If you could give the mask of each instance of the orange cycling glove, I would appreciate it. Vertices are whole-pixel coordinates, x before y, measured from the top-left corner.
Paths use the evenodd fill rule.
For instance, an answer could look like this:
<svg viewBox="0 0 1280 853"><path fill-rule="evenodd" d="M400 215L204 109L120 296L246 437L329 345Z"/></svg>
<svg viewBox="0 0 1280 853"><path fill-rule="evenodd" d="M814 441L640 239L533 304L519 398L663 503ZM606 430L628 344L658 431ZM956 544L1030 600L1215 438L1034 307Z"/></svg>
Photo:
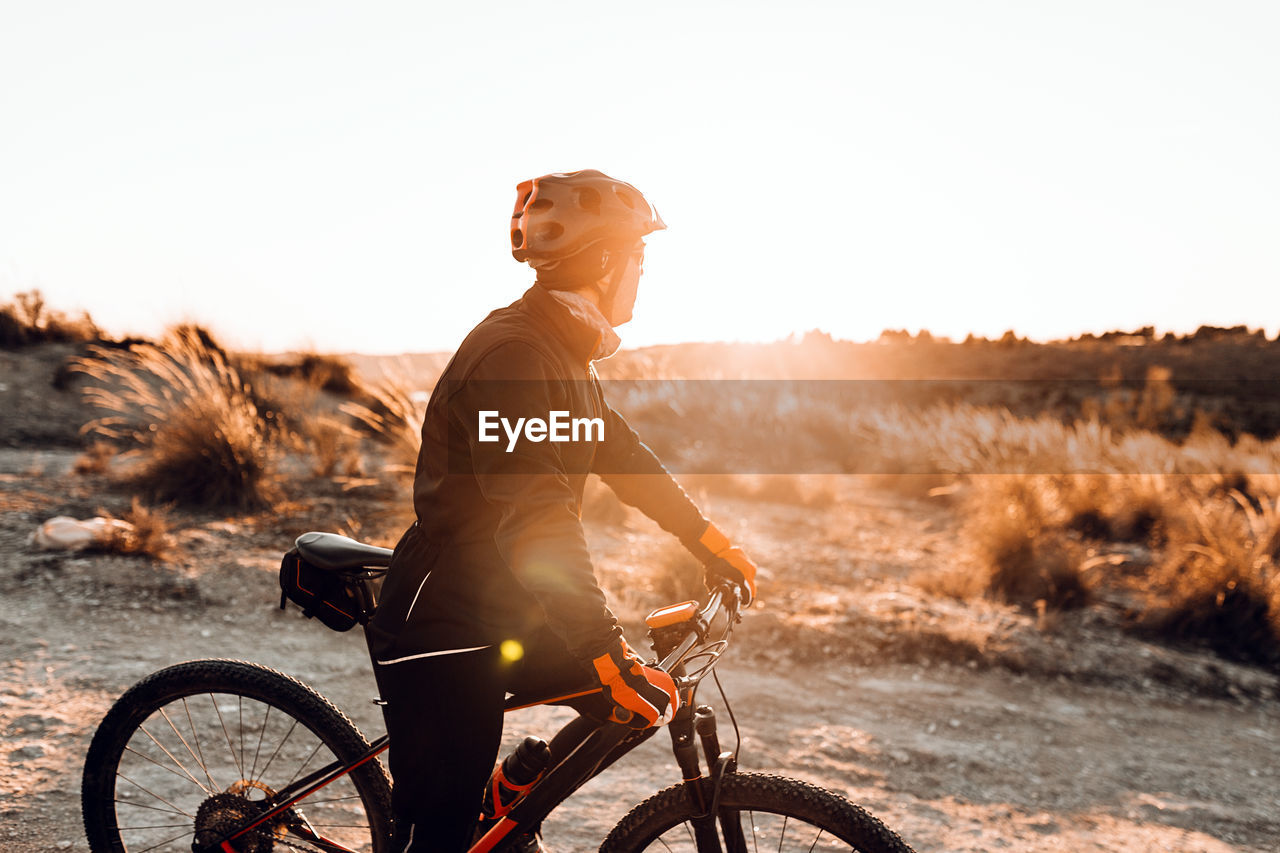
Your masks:
<svg viewBox="0 0 1280 853"><path fill-rule="evenodd" d="M723 578L739 585L743 592L743 606L749 606L756 596L757 591L755 579L757 567L741 548L732 545L727 537L713 524L709 524L698 540L707 555L704 561L706 578L709 586L714 579Z"/></svg>
<svg viewBox="0 0 1280 853"><path fill-rule="evenodd" d="M638 730L666 724L672 720L679 706L679 698L673 679L664 671L646 665L627 645L624 639L619 638L616 644L605 653L592 660L592 665L606 697L617 707L610 718Z"/></svg>

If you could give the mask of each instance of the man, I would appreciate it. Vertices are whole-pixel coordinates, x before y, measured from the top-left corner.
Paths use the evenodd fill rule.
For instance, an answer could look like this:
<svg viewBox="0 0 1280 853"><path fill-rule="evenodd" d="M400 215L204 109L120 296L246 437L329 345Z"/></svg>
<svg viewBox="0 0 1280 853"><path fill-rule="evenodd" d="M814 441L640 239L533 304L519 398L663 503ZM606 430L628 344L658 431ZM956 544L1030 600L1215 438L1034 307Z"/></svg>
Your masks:
<svg viewBox="0 0 1280 853"><path fill-rule="evenodd" d="M594 575L580 520L585 476L596 472L624 501L643 510L702 560L708 578L729 577L753 597L755 565L706 519L629 426L605 401L591 361L611 355L620 343L614 328L631 319L643 258L643 236L666 226L639 190L594 170L542 176L520 184L510 232L513 257L534 267L537 282L515 303L493 312L466 337L445 369L428 404L414 486L416 521L398 544L368 636L391 743L397 837L410 851L461 851L468 848L485 784L500 744L505 696L597 683L602 689L571 704L590 719L623 721L637 729L669 723L679 702L671 676L642 662L627 645ZM531 835L525 849L541 849Z"/></svg>

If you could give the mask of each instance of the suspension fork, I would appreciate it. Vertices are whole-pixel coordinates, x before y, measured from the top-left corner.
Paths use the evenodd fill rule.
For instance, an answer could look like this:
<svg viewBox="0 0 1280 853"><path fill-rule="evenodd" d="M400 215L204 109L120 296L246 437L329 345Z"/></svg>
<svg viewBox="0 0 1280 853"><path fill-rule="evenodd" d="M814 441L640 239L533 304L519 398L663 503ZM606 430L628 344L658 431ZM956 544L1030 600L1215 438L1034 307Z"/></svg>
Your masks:
<svg viewBox="0 0 1280 853"><path fill-rule="evenodd" d="M731 751L722 751L717 734L715 713L709 706L701 705L695 709L693 716L694 728L701 743L712 781L712 800L707 811L713 811L719 821L728 853L746 853L747 845L742 828L739 810L720 806L720 793L726 775L736 772L736 757Z"/></svg>
<svg viewBox="0 0 1280 853"><path fill-rule="evenodd" d="M699 706L696 710L686 703L678 710L669 728L676 760L680 768L685 789L695 814L691 821L698 853L722 853L727 846L728 853L745 853L747 847L737 810L719 808L719 794L724 776L736 770L732 753L721 752L716 732L714 711L706 706ZM710 774L709 778L702 774L697 745L694 740L695 731L700 741ZM716 830L717 818L724 838L724 848Z"/></svg>
<svg viewBox="0 0 1280 853"><path fill-rule="evenodd" d="M695 842L699 853L723 853L715 826L715 820L705 788L696 746L694 742L693 709L687 704L681 704L668 728L672 741L674 755L680 769L685 790L695 813L692 820Z"/></svg>

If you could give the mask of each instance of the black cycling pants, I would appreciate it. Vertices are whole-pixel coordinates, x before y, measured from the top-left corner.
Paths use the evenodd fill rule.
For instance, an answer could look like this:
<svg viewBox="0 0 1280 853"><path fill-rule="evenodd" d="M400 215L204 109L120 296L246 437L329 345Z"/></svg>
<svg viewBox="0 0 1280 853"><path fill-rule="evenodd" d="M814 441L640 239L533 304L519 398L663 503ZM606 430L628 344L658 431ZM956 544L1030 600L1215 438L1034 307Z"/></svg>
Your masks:
<svg viewBox="0 0 1280 853"><path fill-rule="evenodd" d="M594 682L588 666L570 654L561 639L545 628L522 641L523 655L516 661L506 660L497 645L408 656L391 663L373 663L390 740L389 757L397 835L411 853L458 853L467 850L480 809L483 788L495 764L502 734L505 694L540 698L560 692L570 693ZM564 702L590 718L602 720L613 706L599 693ZM553 740L553 760L559 760L561 750Z"/></svg>

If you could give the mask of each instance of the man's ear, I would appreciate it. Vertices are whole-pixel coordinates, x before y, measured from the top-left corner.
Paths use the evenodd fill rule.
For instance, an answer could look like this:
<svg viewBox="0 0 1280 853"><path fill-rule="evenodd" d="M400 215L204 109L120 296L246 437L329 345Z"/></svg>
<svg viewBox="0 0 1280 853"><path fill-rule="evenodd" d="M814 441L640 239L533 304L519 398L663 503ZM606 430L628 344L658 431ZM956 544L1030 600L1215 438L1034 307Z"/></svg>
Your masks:
<svg viewBox="0 0 1280 853"><path fill-rule="evenodd" d="M609 249L604 249L601 254L601 269L604 270L609 268L611 257L611 253Z"/></svg>

